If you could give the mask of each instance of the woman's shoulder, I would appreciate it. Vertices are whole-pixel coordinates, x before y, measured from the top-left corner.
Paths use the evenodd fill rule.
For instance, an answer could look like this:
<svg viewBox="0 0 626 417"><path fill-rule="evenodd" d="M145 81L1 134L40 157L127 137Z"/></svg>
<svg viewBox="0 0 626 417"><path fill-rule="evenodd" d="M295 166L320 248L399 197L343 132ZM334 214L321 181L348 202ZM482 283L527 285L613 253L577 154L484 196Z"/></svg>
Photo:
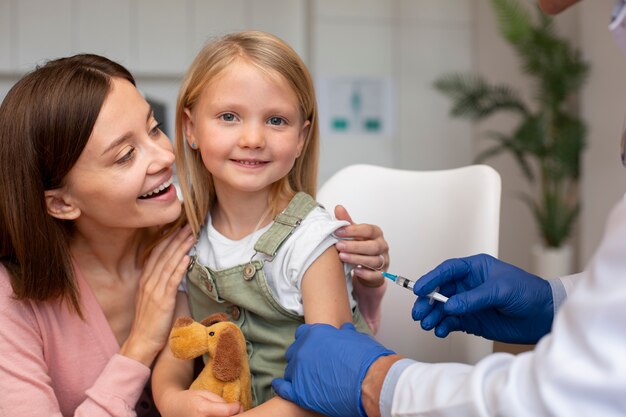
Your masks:
<svg viewBox="0 0 626 417"><path fill-rule="evenodd" d="M4 264L0 262L0 298L4 300L4 299L9 297L13 297L13 289L11 283L11 278L9 273Z"/></svg>
<svg viewBox="0 0 626 417"><path fill-rule="evenodd" d="M16 298L12 287L10 274L4 265L0 263L0 329L5 329L9 323L16 325L22 323L20 326L24 325L29 326L33 325L34 313L30 302Z"/></svg>

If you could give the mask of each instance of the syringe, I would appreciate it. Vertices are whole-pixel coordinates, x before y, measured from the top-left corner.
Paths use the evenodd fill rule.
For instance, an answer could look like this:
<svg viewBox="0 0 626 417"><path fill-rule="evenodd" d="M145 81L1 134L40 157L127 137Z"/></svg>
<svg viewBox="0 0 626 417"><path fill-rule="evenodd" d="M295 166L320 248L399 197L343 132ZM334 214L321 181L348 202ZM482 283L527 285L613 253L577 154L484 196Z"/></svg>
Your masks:
<svg viewBox="0 0 626 417"><path fill-rule="evenodd" d="M408 289L412 291L414 286L415 282L411 280L401 276L388 273L383 271L382 274L384 277L388 278L394 282L398 285ZM440 290L438 286L434 291L427 295L431 300L431 304L435 300L444 303L449 299L445 296L436 291Z"/></svg>

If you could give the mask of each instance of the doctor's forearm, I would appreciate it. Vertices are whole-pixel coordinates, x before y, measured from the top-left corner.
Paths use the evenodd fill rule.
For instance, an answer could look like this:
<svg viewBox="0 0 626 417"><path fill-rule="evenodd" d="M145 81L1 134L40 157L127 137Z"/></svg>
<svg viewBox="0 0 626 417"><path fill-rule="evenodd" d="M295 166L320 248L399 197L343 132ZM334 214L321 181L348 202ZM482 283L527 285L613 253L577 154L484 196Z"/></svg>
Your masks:
<svg viewBox="0 0 626 417"><path fill-rule="evenodd" d="M389 370L393 364L403 358L398 355L390 355L381 357L374 362L370 367L361 385L361 399L365 410L368 417L380 417L380 395L385 378Z"/></svg>

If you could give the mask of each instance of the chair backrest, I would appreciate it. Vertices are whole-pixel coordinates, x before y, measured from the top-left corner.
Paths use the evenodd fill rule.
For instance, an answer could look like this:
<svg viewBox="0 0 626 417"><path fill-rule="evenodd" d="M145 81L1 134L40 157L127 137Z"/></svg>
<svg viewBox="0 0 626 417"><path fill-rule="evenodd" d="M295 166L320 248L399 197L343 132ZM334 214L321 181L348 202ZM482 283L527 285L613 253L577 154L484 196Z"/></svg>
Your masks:
<svg viewBox="0 0 626 417"><path fill-rule="evenodd" d="M388 272L416 279L436 266L445 259L483 253L497 256L498 250L501 183L499 174L492 168L484 165L475 165L454 169L434 171L414 171L393 169L370 165L351 165L337 172L318 191L317 200L332 212L336 203L345 206L355 222L373 223L381 227L389 244L391 264ZM433 332L425 332L410 316L415 297L412 293L390 282L382 304L382 323L376 338L403 356L426 362L451 362L474 363L493 351L492 342L472 335L456 332L444 339L437 338Z"/></svg>

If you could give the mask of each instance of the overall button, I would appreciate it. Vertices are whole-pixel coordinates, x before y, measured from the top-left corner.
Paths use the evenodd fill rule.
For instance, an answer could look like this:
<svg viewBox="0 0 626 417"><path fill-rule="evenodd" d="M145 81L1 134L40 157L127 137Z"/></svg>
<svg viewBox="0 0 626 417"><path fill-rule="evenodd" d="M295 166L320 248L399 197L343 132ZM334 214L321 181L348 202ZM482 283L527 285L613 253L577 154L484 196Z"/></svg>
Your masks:
<svg viewBox="0 0 626 417"><path fill-rule="evenodd" d="M245 280L250 281L254 276L256 272L256 268L255 267L251 262L244 267L243 272L243 276Z"/></svg>
<svg viewBox="0 0 626 417"><path fill-rule="evenodd" d="M239 307L237 306L233 306L231 311L231 315L232 317L235 321L239 319L241 313Z"/></svg>

